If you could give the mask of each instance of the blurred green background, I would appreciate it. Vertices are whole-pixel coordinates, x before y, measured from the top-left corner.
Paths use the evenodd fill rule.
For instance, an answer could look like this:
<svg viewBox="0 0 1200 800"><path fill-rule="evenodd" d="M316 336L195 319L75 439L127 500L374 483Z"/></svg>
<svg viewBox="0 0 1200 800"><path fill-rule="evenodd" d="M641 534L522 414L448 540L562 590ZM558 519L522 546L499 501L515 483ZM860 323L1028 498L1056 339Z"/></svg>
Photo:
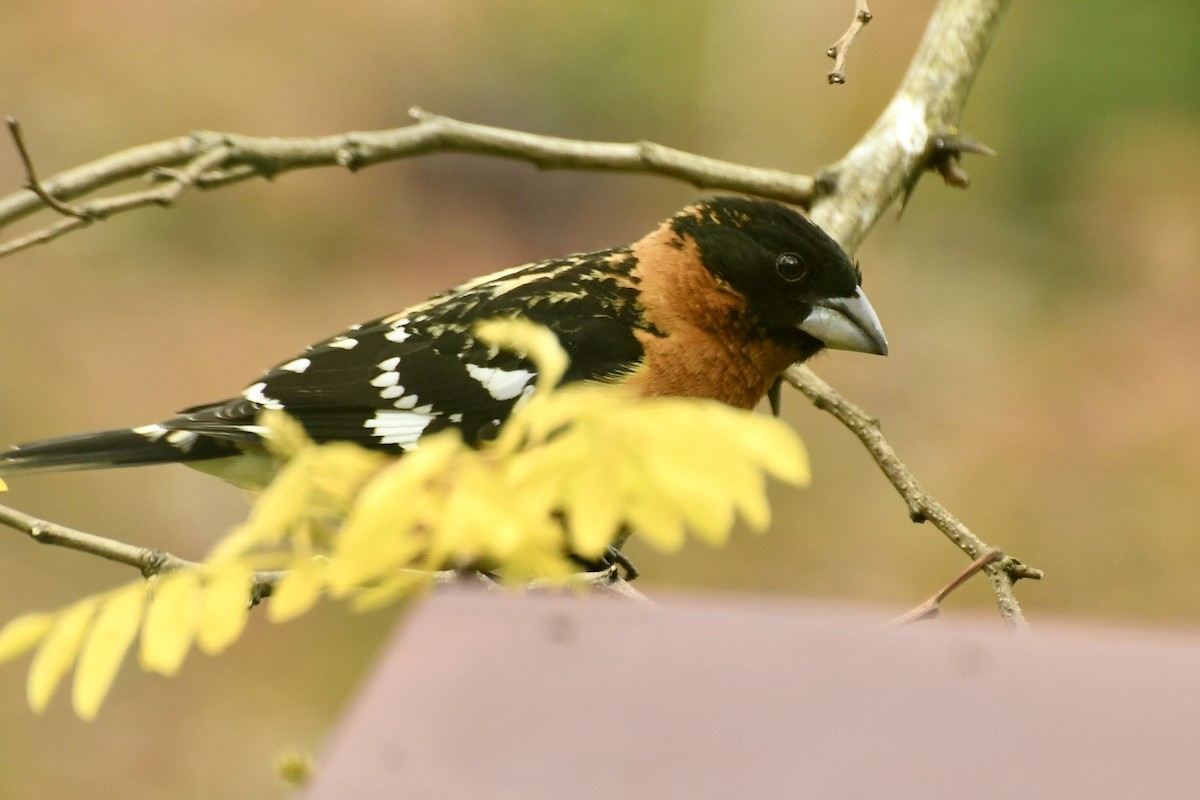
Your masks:
<svg viewBox="0 0 1200 800"><path fill-rule="evenodd" d="M1000 158L969 160L973 188L961 193L927 177L901 220L889 212L857 255L894 349L886 360L837 353L817 363L822 375L884 420L885 432L928 489L988 541L1048 572L1045 582L1018 587L1033 624L1051 617L1192 628L1200 622L1195 521L1200 510L1200 312L1200 60L1195 36L1200 6L1185 1L1100 5L1076 1L1014 4L969 103L962 127L999 151ZM18 116L44 176L132 145L203 129L287 137L402 126L411 104L463 119L565 136L625 140L645 138L721 158L809 173L837 159L873 121L898 83L934 3L874 3L875 19L850 55L848 85L828 87L824 51L849 22L851 2L787 0L542 3L525 0L212 2L8 0L0 33L0 112ZM658 178L554 172L474 156L440 155L348 173L328 168L186 197L174 211L141 210L0 263L0 443L151 421L184 406L231 395L267 366L351 322L391 311L475 274L532 259L626 242L701 193ZM358 617L327 609L280 628L256 615L246 638L219 660L193 656L177 680L149 677L127 664L97 723L75 721L61 695L41 718L23 706L24 661L0 668L0 797L281 797L271 760L288 751L315 750L395 622L395 612ZM672 558L632 549L649 594L670 587L875 603L882 620L919 602L966 563L931 527L916 527L859 445L833 421L788 392L784 411L810 447L816 480L808 491L775 491L776 524L766 537L740 535L722 552L694 545ZM67 524L196 558L248 508L241 493L181 467L16 479L3 501ZM0 531L0 619L59 604L131 578L129 571ZM953 596L946 613L996 616L986 582L976 581ZM0 194L23 181L15 153L0 144Z"/></svg>

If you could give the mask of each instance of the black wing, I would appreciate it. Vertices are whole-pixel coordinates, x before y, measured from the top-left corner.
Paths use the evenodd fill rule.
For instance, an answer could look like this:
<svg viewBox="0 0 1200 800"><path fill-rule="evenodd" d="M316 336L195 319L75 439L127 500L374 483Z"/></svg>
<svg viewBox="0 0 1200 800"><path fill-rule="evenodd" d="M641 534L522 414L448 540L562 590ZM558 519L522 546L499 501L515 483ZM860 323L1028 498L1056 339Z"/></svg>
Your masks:
<svg viewBox="0 0 1200 800"><path fill-rule="evenodd" d="M486 319L522 316L553 329L571 360L565 380L613 380L636 368L643 352L634 331L645 326L636 301L636 283L629 278L635 262L627 250L614 250L535 263L479 279L406 310L353 328L308 348L303 354L268 371L236 399L189 409L162 424L164 429L193 432L203 437L249 442L259 440L258 415L265 408L281 408L298 420L316 441L342 440L389 450L410 450L423 434L457 426L470 443L489 437L536 384L536 368L528 360L476 340L473 326Z"/></svg>

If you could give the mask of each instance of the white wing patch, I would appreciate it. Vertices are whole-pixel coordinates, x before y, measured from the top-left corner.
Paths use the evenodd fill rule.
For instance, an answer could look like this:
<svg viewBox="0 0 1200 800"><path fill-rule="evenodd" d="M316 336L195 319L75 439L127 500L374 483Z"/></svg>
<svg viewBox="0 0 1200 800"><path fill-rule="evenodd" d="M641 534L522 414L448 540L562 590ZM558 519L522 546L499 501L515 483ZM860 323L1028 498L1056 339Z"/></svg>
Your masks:
<svg viewBox="0 0 1200 800"><path fill-rule="evenodd" d="M482 367L468 363L465 367L469 375L483 386L483 387L494 399L502 401L513 399L522 393L531 379L535 378L535 373L525 370L505 370L487 367Z"/></svg>
<svg viewBox="0 0 1200 800"><path fill-rule="evenodd" d="M186 452L192 447L199 435L195 432L184 430L171 430L165 437L168 443Z"/></svg>
<svg viewBox="0 0 1200 800"><path fill-rule="evenodd" d="M395 371L388 371L381 373L370 381L371 385L378 388L396 387L399 382L399 373Z"/></svg>
<svg viewBox="0 0 1200 800"><path fill-rule="evenodd" d="M356 338L340 336L328 342L327 346L331 348L346 349L353 349L359 342ZM355 325L352 329L357 329L362 326Z"/></svg>
<svg viewBox="0 0 1200 800"><path fill-rule="evenodd" d="M401 343L412 336L404 327L409 321L406 317L392 323L392 330L384 334L384 338L392 342Z"/></svg>
<svg viewBox="0 0 1200 800"><path fill-rule="evenodd" d="M304 373L312 363L309 358L298 358L281 366L279 369L296 373Z"/></svg>
<svg viewBox="0 0 1200 800"><path fill-rule="evenodd" d="M243 391L242 395L245 399L269 409L283 409L283 404L279 401L268 397L263 393L266 386L266 382L260 382L250 386Z"/></svg>
<svg viewBox="0 0 1200 800"><path fill-rule="evenodd" d="M397 445L405 451L414 449L425 429L435 418L433 415L410 411L388 410L376 411L375 416L365 421L364 428L373 429L373 435L379 437L380 443L386 445Z"/></svg>
<svg viewBox="0 0 1200 800"><path fill-rule="evenodd" d="M156 441L161 438L167 433L167 429L161 425L157 424L151 424L138 427L132 428L133 432L146 438L152 441Z"/></svg>

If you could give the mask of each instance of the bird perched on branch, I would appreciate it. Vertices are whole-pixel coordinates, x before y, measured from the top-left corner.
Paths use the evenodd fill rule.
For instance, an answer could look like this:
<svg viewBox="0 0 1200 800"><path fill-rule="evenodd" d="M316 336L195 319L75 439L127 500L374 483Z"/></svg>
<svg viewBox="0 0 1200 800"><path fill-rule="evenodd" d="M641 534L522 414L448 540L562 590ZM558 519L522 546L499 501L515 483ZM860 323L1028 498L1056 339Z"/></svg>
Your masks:
<svg viewBox="0 0 1200 800"><path fill-rule="evenodd" d="M233 399L195 406L156 424L73 435L17 446L0 455L0 475L182 462L243 487L261 488L277 466L264 447L258 416L265 408L286 410L317 442L346 441L399 455L418 446L422 436L449 427L458 428L467 442L477 444L493 437L513 408L532 392L537 377L531 361L475 339L474 324L490 318L525 317L554 331L571 362L563 380L626 384L645 396L669 395L708 398L749 410L764 398L785 369L827 347L886 355L888 345L876 314L861 289L861 274L841 248L817 226L789 207L763 200L723 197L687 207L632 245L531 263L477 278L400 312L347 329L267 371Z"/></svg>

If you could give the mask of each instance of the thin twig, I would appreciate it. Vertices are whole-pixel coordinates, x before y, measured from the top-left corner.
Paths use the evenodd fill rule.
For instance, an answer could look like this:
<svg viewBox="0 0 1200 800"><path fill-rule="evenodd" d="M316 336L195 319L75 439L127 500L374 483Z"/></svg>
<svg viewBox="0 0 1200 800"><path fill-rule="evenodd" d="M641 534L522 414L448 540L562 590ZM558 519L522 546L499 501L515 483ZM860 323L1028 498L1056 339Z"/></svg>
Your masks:
<svg viewBox="0 0 1200 800"><path fill-rule="evenodd" d="M895 626L909 624L917 621L936 618L939 614L942 601L951 593L986 566L1002 558L1004 554L995 548L982 554L961 571L958 575L927 600L913 609L888 624Z"/></svg>
<svg viewBox="0 0 1200 800"><path fill-rule="evenodd" d="M829 84L845 84L845 64L849 50L862 28L873 19L873 15L869 9L866 0L855 0L855 14L847 30L826 52L827 56L835 60L834 69L827 75Z"/></svg>
<svg viewBox="0 0 1200 800"><path fill-rule="evenodd" d="M903 195L915 176L930 167L929 143L933 138L956 135L966 101L1001 19L1011 0L941 0L930 18L924 36L895 95L868 132L838 162L818 172L817 180L820 190L810 207L812 219L852 254L891 203Z"/></svg>
<svg viewBox="0 0 1200 800"><path fill-rule="evenodd" d="M684 181L696 187L748 193L801 205L812 201L814 181L809 177L771 169L755 168L685 152L647 141L624 143L587 141L547 136L459 121L413 108L414 124L393 130L351 133L315 138L263 138L204 132L133 148L64 172L38 184L43 194L20 192L0 198L0 229L46 206L46 197L72 200L133 177L145 177L165 185L83 203L73 207L79 214L0 244L0 257L55 239L92 221L149 205L170 205L186 188L217 188L254 177L268 178L295 169L334 166L355 170L380 163L438 152L466 152L525 161L543 169L567 169L652 174Z"/></svg>
<svg viewBox="0 0 1200 800"><path fill-rule="evenodd" d="M31 191L48 206L64 216L80 219L86 223L92 221L85 211L64 203L55 198L38 180L33 162L24 141L19 122L14 117L8 116L5 121L26 174L26 182L25 187Z"/></svg>
<svg viewBox="0 0 1200 800"><path fill-rule="evenodd" d="M904 464L881 433L878 421L847 399L805 366L795 364L786 371L785 378L793 386L801 391L816 407L829 413L846 427L861 441L885 476L905 501L911 519L915 522L930 522L974 560L995 549L981 540L946 508L922 490L912 473ZM1009 556L1003 556L989 562L984 568L991 578L1001 612L1012 629L1023 632L1029 629L1011 589L1013 582L1020 578L1040 579L1044 573ZM1003 573L1004 579L998 580L995 573Z"/></svg>

